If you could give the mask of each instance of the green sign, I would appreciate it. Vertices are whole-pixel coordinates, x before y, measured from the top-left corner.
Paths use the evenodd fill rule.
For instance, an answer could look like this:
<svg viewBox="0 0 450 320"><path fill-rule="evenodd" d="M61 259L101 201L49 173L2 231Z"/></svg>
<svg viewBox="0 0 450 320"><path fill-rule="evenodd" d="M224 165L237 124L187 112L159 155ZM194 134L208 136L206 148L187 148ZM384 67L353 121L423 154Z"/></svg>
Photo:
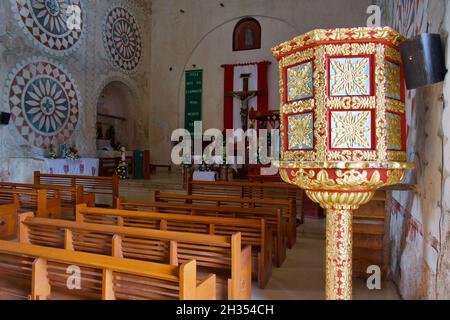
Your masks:
<svg viewBox="0 0 450 320"><path fill-rule="evenodd" d="M203 72L202 70L196 70L192 71L186 71L186 85L185 108L185 127L192 135L194 132L194 122L202 120L202 110Z"/></svg>

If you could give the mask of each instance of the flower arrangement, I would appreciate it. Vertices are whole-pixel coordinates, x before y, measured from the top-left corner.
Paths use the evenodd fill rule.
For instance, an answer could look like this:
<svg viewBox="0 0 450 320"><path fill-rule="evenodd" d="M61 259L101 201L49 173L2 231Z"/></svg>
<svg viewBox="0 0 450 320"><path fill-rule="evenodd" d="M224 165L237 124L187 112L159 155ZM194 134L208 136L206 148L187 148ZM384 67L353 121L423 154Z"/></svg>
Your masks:
<svg viewBox="0 0 450 320"><path fill-rule="evenodd" d="M126 153L126 148L122 146L121 148L120 146L121 155L121 159L118 166L115 171L117 176L122 180L126 180L127 178L127 172Z"/></svg>
<svg viewBox="0 0 450 320"><path fill-rule="evenodd" d="M71 160L78 160L80 157L79 153L75 146L71 146L66 154L66 159Z"/></svg>
<svg viewBox="0 0 450 320"><path fill-rule="evenodd" d="M117 175L119 179L124 180L128 179L127 178L127 165L125 161L120 161L120 162L117 168L116 169L116 175Z"/></svg>

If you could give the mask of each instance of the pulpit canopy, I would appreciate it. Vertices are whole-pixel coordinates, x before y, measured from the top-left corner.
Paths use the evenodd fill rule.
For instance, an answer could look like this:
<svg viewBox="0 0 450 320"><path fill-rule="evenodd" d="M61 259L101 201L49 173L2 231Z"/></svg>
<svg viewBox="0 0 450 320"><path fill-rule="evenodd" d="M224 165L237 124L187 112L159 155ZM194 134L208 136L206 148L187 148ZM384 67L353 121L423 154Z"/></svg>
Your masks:
<svg viewBox="0 0 450 320"><path fill-rule="evenodd" d="M399 45L404 39L401 35L389 28L353 28L349 29L316 30L284 43L273 49L274 56L279 60L281 80L280 92L282 104L281 131L282 145L280 167L285 180L291 181L299 174L289 169L314 169L305 173L313 178L321 171L324 179L340 178L351 183L337 186L340 190L342 187L355 188L354 183L364 180L374 188L387 184L398 183L403 175L403 169L410 166L407 161L406 143L405 86ZM351 169L372 169L381 170L347 171ZM315 188L310 185L302 185L306 188ZM302 179L306 184L309 179Z"/></svg>

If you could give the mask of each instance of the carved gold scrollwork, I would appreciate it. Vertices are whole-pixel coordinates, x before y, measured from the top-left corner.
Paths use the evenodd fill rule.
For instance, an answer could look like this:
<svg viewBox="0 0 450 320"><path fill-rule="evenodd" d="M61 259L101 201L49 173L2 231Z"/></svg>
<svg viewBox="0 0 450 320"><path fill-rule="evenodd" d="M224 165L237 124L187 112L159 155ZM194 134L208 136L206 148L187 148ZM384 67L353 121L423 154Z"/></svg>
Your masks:
<svg viewBox="0 0 450 320"><path fill-rule="evenodd" d="M372 40L382 40L390 42L394 46L398 47L401 42L405 40L403 36L388 27L384 27L382 28L352 28L348 29L346 28L329 30L323 29L314 30L304 35L299 36L290 41L281 44L272 49L273 55L276 57L289 53L294 50L319 42L332 42L337 40L350 42L353 40L358 40L365 39L369 42Z"/></svg>
<svg viewBox="0 0 450 320"><path fill-rule="evenodd" d="M331 300L350 300L352 296L352 212L348 210L343 210L329 209L327 213L326 256L326 299Z"/></svg>
<svg viewBox="0 0 450 320"><path fill-rule="evenodd" d="M335 170L336 177L335 179L331 178L326 170L319 170L316 175L315 169L300 169L296 170L289 176L285 169L281 169L281 177L288 183L296 185L303 189L310 190L338 190L342 191L349 190L357 191L358 190L367 191L374 190L387 185L398 184L402 179L405 172L401 169L388 170L386 174L387 178L385 182L381 177L381 174L379 170L370 169L366 170L357 169L347 170ZM369 179L369 172L372 173Z"/></svg>
<svg viewBox="0 0 450 320"><path fill-rule="evenodd" d="M303 100L283 102L282 108L281 139L283 146L279 166L282 179L305 190L306 195L327 210L326 299L352 299L352 211L371 200L377 188L400 183L406 169L414 169L414 164L405 162L407 157L404 147L404 124L398 124L405 119L405 104L401 101L403 93L399 77L401 59L398 46L405 38L390 28L348 28L338 29L315 30L278 46L273 49L274 56L280 61L280 95L284 101L286 96L284 81L288 67L309 63L314 66L313 75L314 90L311 97L310 87L300 87L306 84L310 70L306 68L302 75L291 71L291 79L304 79L294 84L299 91L292 90L292 97L305 96ZM389 63L395 63L392 70L388 70ZM309 125L311 121L307 117L313 117L314 126ZM387 84L387 75L391 84Z"/></svg>

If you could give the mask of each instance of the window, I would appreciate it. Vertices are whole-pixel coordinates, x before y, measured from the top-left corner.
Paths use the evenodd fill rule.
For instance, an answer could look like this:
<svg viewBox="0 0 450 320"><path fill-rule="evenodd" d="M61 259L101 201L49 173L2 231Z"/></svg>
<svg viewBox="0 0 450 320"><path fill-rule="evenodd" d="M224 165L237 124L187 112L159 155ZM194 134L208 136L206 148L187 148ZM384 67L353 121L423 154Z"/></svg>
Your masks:
<svg viewBox="0 0 450 320"><path fill-rule="evenodd" d="M234 30L233 41L233 51L241 51L246 50L261 49L261 27L259 23L256 19L252 18L244 18L238 22Z"/></svg>

